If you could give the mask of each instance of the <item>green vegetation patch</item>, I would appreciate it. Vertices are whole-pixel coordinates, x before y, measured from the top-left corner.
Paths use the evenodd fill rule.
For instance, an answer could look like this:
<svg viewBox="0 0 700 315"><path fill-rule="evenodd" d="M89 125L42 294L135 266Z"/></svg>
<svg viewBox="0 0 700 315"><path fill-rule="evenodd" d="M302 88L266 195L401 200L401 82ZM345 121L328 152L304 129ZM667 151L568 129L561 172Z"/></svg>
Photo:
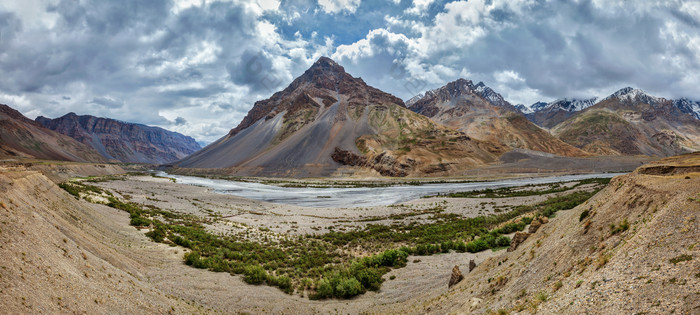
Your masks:
<svg viewBox="0 0 700 315"><path fill-rule="evenodd" d="M508 187L493 189L486 189L474 191L460 192L434 195L428 197L468 198L507 198L525 196L531 196L548 194L567 191L574 189L580 186L591 184L596 184L598 189L607 185L608 185L611 179L609 178L593 178L576 181L578 182L571 186L561 185L564 183L540 184L536 184L514 187ZM537 189L537 187L544 187L544 189ZM522 189L524 188L533 188L531 189Z"/></svg>

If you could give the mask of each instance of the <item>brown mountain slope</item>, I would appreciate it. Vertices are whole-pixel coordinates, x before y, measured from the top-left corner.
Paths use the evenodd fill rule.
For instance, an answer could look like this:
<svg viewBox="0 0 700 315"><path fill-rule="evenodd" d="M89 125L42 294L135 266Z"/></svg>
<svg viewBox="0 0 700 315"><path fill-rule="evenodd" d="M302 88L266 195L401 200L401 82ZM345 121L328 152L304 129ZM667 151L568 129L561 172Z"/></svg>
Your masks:
<svg viewBox="0 0 700 315"><path fill-rule="evenodd" d="M589 108L566 120L553 128L552 132L562 140L572 145L592 153L608 155L632 155L667 156L700 150L700 121L688 114L683 112L670 101L662 98L652 97L637 89L626 88L619 91Z"/></svg>
<svg viewBox="0 0 700 315"><path fill-rule="evenodd" d="M161 164L173 162L183 158L202 148L193 138L174 132L169 131L161 128L123 122L117 120L86 115L79 116L73 113L69 113L59 118L51 119L39 116L36 121L45 127L73 138L82 143L93 147L107 159L130 163L142 163Z"/></svg>
<svg viewBox="0 0 700 315"><path fill-rule="evenodd" d="M451 170L473 167L494 161L497 156L504 151L503 147L473 140L462 133L439 126L430 120L407 109L400 99L369 86L361 78L355 78L345 72L344 68L324 56L285 89L276 93L269 99L257 102L240 124L224 137L189 157L175 163L176 168L217 169L213 171L246 175L281 176L327 176L333 174L345 165L373 169L383 175L397 176L439 174Z"/></svg>
<svg viewBox="0 0 700 315"><path fill-rule="evenodd" d="M475 85L469 80L460 79L435 90L429 91L421 98L412 101L409 107L413 111L429 117L437 122L464 132L472 138L491 143L497 143L512 148L519 148L544 152L567 156L584 156L588 154L554 137L547 131L530 122L516 110L497 93L487 87L481 82Z"/></svg>
<svg viewBox="0 0 700 315"><path fill-rule="evenodd" d="M45 128L39 124L29 119L17 111L6 105L0 104L0 157L11 158L35 158L39 159L73 161L86 162L106 162L105 158L92 148L76 141L69 137Z"/></svg>
<svg viewBox="0 0 700 315"><path fill-rule="evenodd" d="M606 188L583 204L573 209L557 212L556 217L532 234L514 252L506 252L479 265L458 284L447 292L447 270L445 278L445 294L436 299L417 305L407 304L405 311L409 313L455 313L478 314L500 311L506 313L537 314L697 314L700 310L700 218L700 152L665 159L639 168L631 174L615 177Z"/></svg>

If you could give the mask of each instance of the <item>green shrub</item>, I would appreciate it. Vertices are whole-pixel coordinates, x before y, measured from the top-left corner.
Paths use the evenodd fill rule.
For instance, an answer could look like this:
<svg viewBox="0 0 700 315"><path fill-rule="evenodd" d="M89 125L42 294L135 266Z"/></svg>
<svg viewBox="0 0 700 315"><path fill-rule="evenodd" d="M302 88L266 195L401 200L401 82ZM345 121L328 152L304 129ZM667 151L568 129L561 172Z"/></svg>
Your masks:
<svg viewBox="0 0 700 315"><path fill-rule="evenodd" d="M315 297L320 299L329 298L333 296L334 290L329 280L325 279L321 279L323 280L320 280L317 286L317 292Z"/></svg>
<svg viewBox="0 0 700 315"><path fill-rule="evenodd" d="M510 245L511 239L508 237L504 235L501 236L500 236L496 239L496 243L497 247L505 247Z"/></svg>
<svg viewBox="0 0 700 315"><path fill-rule="evenodd" d="M353 277L348 279L344 279L337 285L335 293L338 297L348 298L364 293L362 285L358 280Z"/></svg>
<svg viewBox="0 0 700 315"><path fill-rule="evenodd" d="M476 253L490 248L487 242L480 238L474 241L472 241L466 244L466 250L471 253Z"/></svg>
<svg viewBox="0 0 700 315"><path fill-rule="evenodd" d="M261 284L266 281L268 276L266 271L260 266L249 266L245 268L244 275L244 281L250 284Z"/></svg>
<svg viewBox="0 0 700 315"><path fill-rule="evenodd" d="M579 222L583 221L585 218L589 216L589 210L585 210L580 214L579 218Z"/></svg>
<svg viewBox="0 0 700 315"><path fill-rule="evenodd" d="M692 255L684 254L679 256L678 256L671 259L669 261L674 264L685 261L689 261L693 259Z"/></svg>

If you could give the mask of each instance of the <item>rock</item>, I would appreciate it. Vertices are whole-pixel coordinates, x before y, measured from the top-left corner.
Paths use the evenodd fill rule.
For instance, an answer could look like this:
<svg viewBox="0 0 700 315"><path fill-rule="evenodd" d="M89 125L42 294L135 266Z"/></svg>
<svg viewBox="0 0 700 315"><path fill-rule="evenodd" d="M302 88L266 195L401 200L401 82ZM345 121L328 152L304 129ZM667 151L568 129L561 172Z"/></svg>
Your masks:
<svg viewBox="0 0 700 315"><path fill-rule="evenodd" d="M511 242L511 244L507 251L507 252L511 252L513 251L523 242L529 237L530 233L524 232L516 232Z"/></svg>
<svg viewBox="0 0 700 315"><path fill-rule="evenodd" d="M476 266L476 264L474 260L472 260L474 259L470 260L469 265L469 272L471 272Z"/></svg>
<svg viewBox="0 0 700 315"><path fill-rule="evenodd" d="M456 265L455 265L452 270L452 273L451 278L448 285L448 288L450 288L460 282L464 279L464 277L460 271L458 266Z"/></svg>
<svg viewBox="0 0 700 315"><path fill-rule="evenodd" d="M51 119L41 116L36 118L36 122L47 128L70 137L84 144L92 147L107 159L130 163L166 164L180 160L202 148L193 138L157 127L119 121L113 119L96 117L88 115L77 115L71 112L59 118Z"/></svg>
<svg viewBox="0 0 700 315"><path fill-rule="evenodd" d="M536 232L542 224L540 220L533 220L530 225L528 231L531 234Z"/></svg>
<svg viewBox="0 0 700 315"><path fill-rule="evenodd" d="M542 216L542 217L539 218L539 222L542 224L546 224L550 222L549 221L547 217Z"/></svg>

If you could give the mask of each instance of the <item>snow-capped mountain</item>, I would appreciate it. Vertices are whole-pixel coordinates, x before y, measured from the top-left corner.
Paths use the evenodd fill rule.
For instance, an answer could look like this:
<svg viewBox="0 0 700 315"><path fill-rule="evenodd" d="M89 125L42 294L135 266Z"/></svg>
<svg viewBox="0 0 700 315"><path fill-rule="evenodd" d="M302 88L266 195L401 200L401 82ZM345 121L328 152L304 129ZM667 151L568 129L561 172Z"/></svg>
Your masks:
<svg viewBox="0 0 700 315"><path fill-rule="evenodd" d="M514 106L519 111L524 114L529 114L534 112L531 108L523 104L518 104Z"/></svg>
<svg viewBox="0 0 700 315"><path fill-rule="evenodd" d="M574 98L570 99L566 98L556 100L548 103L542 102L537 102L530 106L532 112L528 113L524 112L527 118L531 121L543 127L550 128L579 112L596 104L598 99L596 96L592 98L584 99L578 99Z"/></svg>
<svg viewBox="0 0 700 315"><path fill-rule="evenodd" d="M583 110L596 104L598 98L596 97L586 99L575 99L577 98L569 99L565 98L556 100L552 102L548 103L548 105L541 110L555 110L559 109L571 112L575 112Z"/></svg>
<svg viewBox="0 0 700 315"><path fill-rule="evenodd" d="M540 111L549 105L549 103L545 102L537 102L531 105L530 104L530 108L533 112L537 112Z"/></svg>
<svg viewBox="0 0 700 315"><path fill-rule="evenodd" d="M604 101L613 98L617 98L624 102L639 102L654 105L658 104L664 101L665 99L649 95L640 89L636 89L631 87L626 87L621 89L609 96L602 100Z"/></svg>
<svg viewBox="0 0 700 315"><path fill-rule="evenodd" d="M686 98L683 98L679 99L673 100L673 104L677 107L683 112L691 115L700 120L700 101L693 101Z"/></svg>

